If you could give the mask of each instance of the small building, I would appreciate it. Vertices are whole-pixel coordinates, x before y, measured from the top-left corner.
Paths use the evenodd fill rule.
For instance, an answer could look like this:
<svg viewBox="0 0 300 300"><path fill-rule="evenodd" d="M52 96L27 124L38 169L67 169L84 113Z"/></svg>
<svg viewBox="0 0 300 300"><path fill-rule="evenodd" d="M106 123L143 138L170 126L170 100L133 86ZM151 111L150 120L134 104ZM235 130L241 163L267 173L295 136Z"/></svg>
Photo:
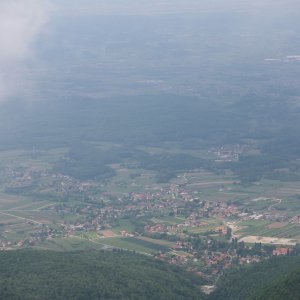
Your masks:
<svg viewBox="0 0 300 300"><path fill-rule="evenodd" d="M288 248L279 248L274 250L273 251L272 253L273 255L274 256L289 255L292 251L292 249Z"/></svg>

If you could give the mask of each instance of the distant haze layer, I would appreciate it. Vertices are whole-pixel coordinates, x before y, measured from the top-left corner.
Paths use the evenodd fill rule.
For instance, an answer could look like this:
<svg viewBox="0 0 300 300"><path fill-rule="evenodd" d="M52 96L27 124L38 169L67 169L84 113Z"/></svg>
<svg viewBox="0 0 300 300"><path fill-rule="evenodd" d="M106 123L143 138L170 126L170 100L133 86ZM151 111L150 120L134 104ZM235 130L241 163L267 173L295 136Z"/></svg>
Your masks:
<svg viewBox="0 0 300 300"><path fill-rule="evenodd" d="M24 63L30 59L34 59L33 48L35 41L48 19L48 12L49 6L44 0L1 0L0 5L0 81L0 100L4 100L9 96L17 92L20 87L25 83L23 75L21 75L24 71Z"/></svg>
<svg viewBox="0 0 300 300"><path fill-rule="evenodd" d="M145 15L159 14L182 13L196 13L200 11L209 11L213 12L220 11L236 10L245 11L253 11L263 10L265 14L277 12L282 14L282 10L293 10L300 7L299 1L295 0L288 0L284 1L280 0L256 0L252 1L242 0L205 0L201 1L197 0L169 0L157 1L135 0L117 0L113 1L99 0L79 0L75 3L71 0L65 0L61 1L55 0L53 1L65 8L65 13L74 13L81 14L85 13L98 14L107 14L122 15L126 14Z"/></svg>

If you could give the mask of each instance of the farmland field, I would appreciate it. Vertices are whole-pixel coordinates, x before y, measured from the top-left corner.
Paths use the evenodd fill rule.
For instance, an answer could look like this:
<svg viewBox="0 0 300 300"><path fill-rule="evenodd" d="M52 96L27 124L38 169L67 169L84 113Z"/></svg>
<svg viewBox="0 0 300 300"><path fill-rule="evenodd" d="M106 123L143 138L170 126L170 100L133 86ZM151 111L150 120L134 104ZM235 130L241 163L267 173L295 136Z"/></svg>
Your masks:
<svg viewBox="0 0 300 300"><path fill-rule="evenodd" d="M168 251L169 249L168 247L144 240L133 238L104 238L102 239L98 239L99 243L103 243L105 245L109 245L113 247L122 248L120 249L130 250L138 252L150 254L154 252L161 251Z"/></svg>
<svg viewBox="0 0 300 300"><path fill-rule="evenodd" d="M202 169L191 170L187 172L182 172L168 182L158 183L156 171L141 168L136 161L128 159L122 163L110 164L111 168L116 172L114 177L101 181L82 181L56 173L53 168L56 162L69 152L65 147L51 150L45 150L34 153L30 151L0 151L1 164L0 175L2 179L0 187L0 221L2 238L21 244L26 240L26 246L31 246L29 242L35 235L42 247L59 248L72 248L73 243L68 243L66 239L71 232L63 236L66 227L75 226L85 223L93 213L93 209L99 209L104 205L116 205L119 201L125 197L126 201L132 201L130 197L135 197L135 207L144 201L149 201L152 205L166 202L175 204L179 200L190 194L184 201L194 197L201 201L207 201L213 205L222 202L229 202L242 208L259 212L283 212L292 217L300 211L298 195L298 187L296 182L280 182L269 180L262 180L258 185L244 186L239 184L232 172L228 171L220 174ZM250 220L239 223L241 228L237 234L242 236L251 235L290 238L299 237L297 224L287 224L273 228L269 226L273 221ZM106 241L97 239L102 230L94 228L89 234L95 233L93 242L83 241L89 247L93 245L101 248L101 242L113 246L148 253L161 249L166 250L157 246L158 242L147 240L116 237ZM186 231L192 234L204 234L225 223L224 217L210 217L200 219L197 226L186 224L175 230L171 230L173 234ZM164 207L150 217L149 221L154 224L171 225L175 227L188 221L185 215L170 215L168 207ZM134 233L137 227L128 216L116 219L109 228L116 236L120 235L120 231ZM192 154L198 157L211 157L211 154L180 149L171 149L166 148L145 149L154 156L166 153ZM120 145L104 143L95 145L102 151L107 151ZM43 233L45 225L51 231L52 241L45 244ZM173 194L168 190L173 186L181 186L185 192L178 190ZM145 200L145 194L151 195L152 200ZM15 227L7 227L14 223ZM58 245L53 245L55 239ZM96 245L95 238L100 244ZM120 207L125 204L120 202ZM82 227L79 231L85 231Z"/></svg>
<svg viewBox="0 0 300 300"><path fill-rule="evenodd" d="M252 221L241 222L238 224L242 228L235 233L242 239L246 238L249 236L256 236L264 238L270 238L274 237L275 238L292 239L296 240L300 242L299 236L300 228L300 224L277 223L273 223L266 221L250 220Z"/></svg>

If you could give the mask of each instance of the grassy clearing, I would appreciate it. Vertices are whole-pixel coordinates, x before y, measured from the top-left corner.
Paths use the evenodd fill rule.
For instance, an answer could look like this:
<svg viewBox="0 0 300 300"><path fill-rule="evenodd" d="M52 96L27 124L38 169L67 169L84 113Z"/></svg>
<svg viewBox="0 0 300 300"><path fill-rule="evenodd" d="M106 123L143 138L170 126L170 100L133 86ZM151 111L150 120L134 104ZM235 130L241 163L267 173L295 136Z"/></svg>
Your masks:
<svg viewBox="0 0 300 300"><path fill-rule="evenodd" d="M237 230L237 234L246 235L259 235L260 232L266 229L271 230L267 227L270 223L271 222L260 220L250 220L242 222L241 223L240 221L239 226L242 226L242 229L238 231Z"/></svg>
<svg viewBox="0 0 300 300"><path fill-rule="evenodd" d="M142 237L136 237L136 239L142 240L155 244L162 245L160 246L172 247L174 244L174 242L172 242L165 240L155 239L147 237L140 236Z"/></svg>
<svg viewBox="0 0 300 300"><path fill-rule="evenodd" d="M118 226L113 228L112 231L116 234L120 234L120 231L134 232L135 228L134 226L129 220L125 219L122 219L119 221L120 225Z"/></svg>
<svg viewBox="0 0 300 300"><path fill-rule="evenodd" d="M174 225L179 224L185 221L185 219L183 218L168 216L164 216L166 217L158 218L152 218L151 221L157 224L162 223L168 224L170 225Z"/></svg>
<svg viewBox="0 0 300 300"><path fill-rule="evenodd" d="M267 209L272 205L274 204L277 203L271 200L255 201L251 201L253 200L249 201L246 204L247 207L250 207L255 210L265 210Z"/></svg>
<svg viewBox="0 0 300 300"><path fill-rule="evenodd" d="M211 226L197 227L190 227L184 228L190 233L200 233L198 234L206 233L204 232L215 230L213 229L217 226L209 225Z"/></svg>
<svg viewBox="0 0 300 300"><path fill-rule="evenodd" d="M216 227L223 226L224 224L225 223L221 220L217 218L209 218L204 220L203 219L202 225L198 227L189 227L185 228L190 232L195 233L203 233L209 231L215 230Z"/></svg>
<svg viewBox="0 0 300 300"><path fill-rule="evenodd" d="M19 223L24 221L22 221L20 219L5 215L1 214L0 215L0 224L2 225L6 225L17 224Z"/></svg>
<svg viewBox="0 0 300 300"><path fill-rule="evenodd" d="M6 210L13 209L17 207L29 204L32 204L33 202L31 198L15 195L10 195L2 193L0 193L0 210Z"/></svg>
<svg viewBox="0 0 300 300"><path fill-rule="evenodd" d="M86 250L97 250L101 249L104 245L97 244L90 241L86 239L84 239L73 237L69 237L67 238L58 238L46 241L40 245L39 246L49 250L60 251L72 251L79 250L77 251Z"/></svg>
<svg viewBox="0 0 300 300"><path fill-rule="evenodd" d="M252 221L248 221L239 223L239 225L247 227L243 228L236 233L241 234L244 236L249 235L259 236L272 237L287 238L291 238L296 237L298 234L299 236L300 226L296 224L288 224L282 227L278 228L270 228L271 223L267 221L254 220Z"/></svg>
<svg viewBox="0 0 300 300"><path fill-rule="evenodd" d="M131 238L127 238L126 240L132 243L143 247L148 248L156 252L159 251L168 251L169 249L169 248L166 244L164 245L161 243L159 243L144 239Z"/></svg>
<svg viewBox="0 0 300 300"><path fill-rule="evenodd" d="M26 224L18 224L14 226L14 228L7 229L2 235L4 238L14 243L24 240L31 237L31 233L38 229L39 227L35 225L31 225L24 223Z"/></svg>
<svg viewBox="0 0 300 300"><path fill-rule="evenodd" d="M104 187L103 186L104 191L116 194L121 194L125 193L134 192L141 193L145 191L145 187L150 186L153 188L157 187L158 189L161 185L156 184L156 173L154 172L144 170L140 169L121 168L116 170L117 174L106 183Z"/></svg>
<svg viewBox="0 0 300 300"><path fill-rule="evenodd" d="M160 245L147 241L139 239L133 238L121 238L117 237L119 238L104 238L97 240L101 243L115 247L134 251L139 252L150 254L154 252L160 251L167 251L170 249L169 248L162 245Z"/></svg>
<svg viewBox="0 0 300 300"><path fill-rule="evenodd" d="M48 168L51 164L55 162L67 153L68 149L66 148L58 148L45 151L32 151L18 150L0 151L0 166L4 166L8 165L20 167L41 167Z"/></svg>
<svg viewBox="0 0 300 300"><path fill-rule="evenodd" d="M275 209L286 211L292 211L294 215L296 212L300 212L300 198L298 194L290 197L287 197L289 198L283 200L282 202L275 206L277 208Z"/></svg>

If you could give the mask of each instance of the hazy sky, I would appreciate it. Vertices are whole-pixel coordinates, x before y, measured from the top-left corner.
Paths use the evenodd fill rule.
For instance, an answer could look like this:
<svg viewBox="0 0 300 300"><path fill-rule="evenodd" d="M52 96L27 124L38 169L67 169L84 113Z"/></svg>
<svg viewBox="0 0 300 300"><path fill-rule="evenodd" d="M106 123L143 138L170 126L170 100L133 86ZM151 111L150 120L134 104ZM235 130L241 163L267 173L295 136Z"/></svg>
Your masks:
<svg viewBox="0 0 300 300"><path fill-rule="evenodd" d="M2 100L13 93L17 92L19 85L22 85L22 77L20 73L24 72L23 65L25 63L29 60L34 58L34 43L39 34L46 23L48 19L48 15L50 11L50 6L46 1L40 0L1 0L0 3L0 82L0 100Z"/></svg>
<svg viewBox="0 0 300 300"><path fill-rule="evenodd" d="M29 62L34 60L35 56L35 42L44 29L46 24L51 18L52 14L57 15L64 15L68 14L75 15L89 14L104 15L152 15L202 13L207 11L211 12L238 11L247 12L249 19L249 25L254 32L261 30L261 26L264 26L263 21L297 14L300 8L300 0L255 0L251 1L247 0L158 0L154 1L144 0L0 0L0 101L18 92L19 86L25 83L26 73L25 65Z"/></svg>
<svg viewBox="0 0 300 300"><path fill-rule="evenodd" d="M226 0L155 0L153 1L145 0L77 0L54 0L60 7L64 7L64 13L72 13L111 14L158 14L181 13L196 13L202 11L222 11L231 10L250 11L257 12L262 11L267 15L271 13L282 13L285 11L292 11L300 7L300 4L298 0Z"/></svg>

